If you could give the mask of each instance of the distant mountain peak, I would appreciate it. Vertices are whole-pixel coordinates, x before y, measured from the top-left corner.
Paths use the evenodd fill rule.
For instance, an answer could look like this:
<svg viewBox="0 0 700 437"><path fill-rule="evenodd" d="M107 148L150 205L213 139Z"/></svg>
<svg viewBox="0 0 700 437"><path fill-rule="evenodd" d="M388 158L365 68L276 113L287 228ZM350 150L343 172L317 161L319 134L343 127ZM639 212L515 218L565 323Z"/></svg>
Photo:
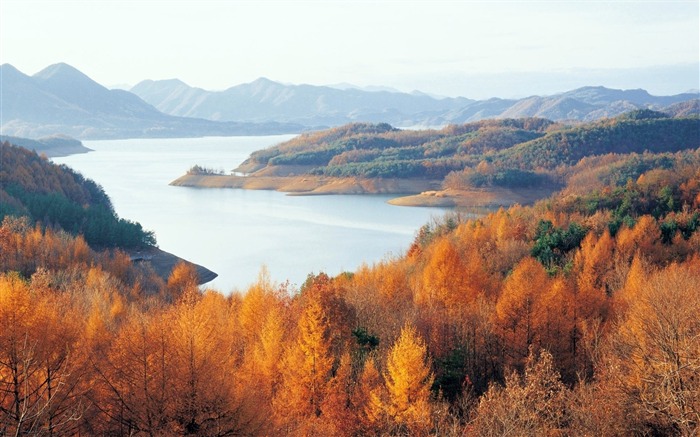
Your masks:
<svg viewBox="0 0 700 437"><path fill-rule="evenodd" d="M21 73L20 71L10 64L9 63L5 63L1 65L0 66L0 70L4 72L6 71L10 71L14 72Z"/></svg>
<svg viewBox="0 0 700 437"><path fill-rule="evenodd" d="M235 89L240 90L250 90L253 94L258 95L264 95L269 96L273 93L277 93L279 89L280 90L287 88L296 88L296 86L294 85L287 86L278 82L269 79L264 77L261 77L248 84L236 86L228 89L231 90Z"/></svg>
<svg viewBox="0 0 700 437"><path fill-rule="evenodd" d="M572 90L575 91L592 90L603 91L607 91L614 90L601 85L597 85L599 86L585 86Z"/></svg>
<svg viewBox="0 0 700 437"><path fill-rule="evenodd" d="M600 105L610 104L616 101L627 101L638 105L647 103L653 98L646 90L640 89L630 89L626 90L609 88L602 86L586 86L559 94L556 96L570 97L587 104Z"/></svg>
<svg viewBox="0 0 700 437"><path fill-rule="evenodd" d="M56 63L30 77L8 64L0 66L3 96L0 103L3 113L3 131L27 133L29 128L35 137L58 131L82 138L123 136L133 131L137 135L162 135L161 132L193 134L220 132L259 132L263 129L300 131L301 127L335 126L353 122L391 123L396 126L432 126L463 123L486 118L500 118L541 117L556 120L590 120L614 116L636 109L668 110L675 115L694 114L698 112L697 93L668 96L652 96L643 89L627 90L611 89L604 86L588 86L550 96L532 96L521 99L505 99L473 100L462 97L440 97L417 91L408 93L382 87L356 87L351 84L339 84L334 87L305 84L289 84L264 77L220 91L212 91L191 87L179 79L144 80L127 91L107 89L67 63Z"/></svg>
<svg viewBox="0 0 700 437"><path fill-rule="evenodd" d="M349 90L355 90L369 92L380 92L401 93L401 91L395 88L386 86L379 86L373 85L361 86L346 82L325 85L326 87L344 91ZM428 94L422 93L426 95Z"/></svg>
<svg viewBox="0 0 700 437"><path fill-rule="evenodd" d="M103 93L109 90L95 81L88 76L77 69L65 63L58 63L50 66L33 75L32 78L43 87L60 96L65 97L71 95L76 98L75 93L79 90L83 93L89 92L92 93Z"/></svg>
<svg viewBox="0 0 700 437"><path fill-rule="evenodd" d="M56 77L60 77L65 78L70 77L90 80L92 81L89 77L74 67L68 64L60 62L60 63L53 64L45 68L32 76L37 79L47 80Z"/></svg>
<svg viewBox="0 0 700 437"><path fill-rule="evenodd" d="M20 71L9 63L4 64L0 65L0 75L3 76L3 79L8 79L13 78L16 80L20 79L25 80L31 80L31 78L25 74Z"/></svg>
<svg viewBox="0 0 700 437"><path fill-rule="evenodd" d="M162 113L133 93L117 89L109 90L68 64L61 63L50 66L32 76L25 75L8 64L2 66L0 80L4 95L0 102L0 111L3 115L1 130L4 134L38 138L57 133L62 133L81 138L128 138L162 136L177 137L190 136L260 134L299 132L304 128L299 124L267 122L258 124L241 122L224 123L198 118L174 117ZM196 101L206 94L203 90L192 88L183 83L179 93ZM166 89L160 94L171 95L170 91ZM149 89L155 86L143 86Z"/></svg>
<svg viewBox="0 0 700 437"><path fill-rule="evenodd" d="M260 77L249 84L251 85L273 85L271 84L278 85L282 85L278 82L277 82L265 77Z"/></svg>
<svg viewBox="0 0 700 437"><path fill-rule="evenodd" d="M182 86L189 87L189 85L183 81L177 78L170 78L172 79L167 79L160 81L166 84L178 86Z"/></svg>
<svg viewBox="0 0 700 437"><path fill-rule="evenodd" d="M191 88L188 84L181 80L177 78L173 78L169 79L156 80L148 79L143 80L130 88L130 90L138 89L140 87L157 85L161 87L186 87Z"/></svg>

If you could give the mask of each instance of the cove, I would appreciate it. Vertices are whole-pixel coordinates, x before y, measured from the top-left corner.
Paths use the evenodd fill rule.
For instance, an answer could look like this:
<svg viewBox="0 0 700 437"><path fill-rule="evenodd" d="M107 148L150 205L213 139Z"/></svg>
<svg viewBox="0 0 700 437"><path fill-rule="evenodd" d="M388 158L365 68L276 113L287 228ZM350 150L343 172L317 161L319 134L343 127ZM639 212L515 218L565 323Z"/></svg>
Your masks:
<svg viewBox="0 0 700 437"><path fill-rule="evenodd" d="M281 192L233 189L207 189L169 186L170 182L183 174L194 164L228 172L246 159L251 152L288 140L294 135L83 141L93 152L52 159L55 163L66 164L101 185L110 197L119 216L139 222L147 229L155 231L160 248L215 271L220 276L206 286L226 293L237 290L242 291L255 281L262 267L266 267L275 282L289 281L293 287L301 285L309 273L323 272L334 275L402 253L408 248L420 226L446 212L442 209L393 206L385 203L394 196L366 195L289 196Z"/></svg>

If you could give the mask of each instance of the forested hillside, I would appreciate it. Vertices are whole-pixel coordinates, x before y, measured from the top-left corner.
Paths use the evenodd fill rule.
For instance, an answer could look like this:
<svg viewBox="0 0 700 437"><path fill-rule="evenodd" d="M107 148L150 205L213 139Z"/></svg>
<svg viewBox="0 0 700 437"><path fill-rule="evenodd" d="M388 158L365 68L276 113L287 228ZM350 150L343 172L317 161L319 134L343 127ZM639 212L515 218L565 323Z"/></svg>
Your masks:
<svg viewBox="0 0 700 437"><path fill-rule="evenodd" d="M552 122L542 119L520 119L516 120L483 121L462 125L449 126L440 130L399 130L387 124L353 124L319 132L305 134L274 147L253 153L237 170L249 173L268 167L304 166L309 174L320 174L339 177L350 176L396 178L409 178L413 177L442 179L451 171L478 164L482 156L544 135L547 128Z"/></svg>
<svg viewBox="0 0 700 437"><path fill-rule="evenodd" d="M150 280L121 256L96 264L82 240L41 230L16 219L4 219L0 235L0 434L101 435L616 435L696 435L700 424L700 227L700 151L696 150L657 154L609 154L588 157L562 170L563 192L534 206L503 209L476 220L453 214L422 227L408 253L334 277L321 273L311 274L299 290L270 282L263 269L259 280L243 293L225 296L215 290L199 291L191 270L181 265L166 283ZM380 131L380 140L422 145L425 136L433 135L432 144L448 144L446 131L399 133L387 126L350 127ZM512 136L548 136L548 122L509 126ZM299 154L292 141L278 149ZM314 134L314 138L345 133L337 131Z"/></svg>
<svg viewBox="0 0 700 437"><path fill-rule="evenodd" d="M82 235L88 244L94 247L141 247L155 244L155 238L152 232L143 230L139 223L119 218L116 214L109 199L100 186L63 165L58 166L39 156L35 152L3 142L0 147L0 220L7 215L28 216L32 222L48 227L61 229L74 235Z"/></svg>
<svg viewBox="0 0 700 437"><path fill-rule="evenodd" d="M700 147L700 118L671 118L665 114L642 109L616 118L573 126L568 126L537 118L493 120L450 126L440 130L398 130L386 124L353 124L320 132L304 134L280 145L253 153L236 171L251 174L305 174L338 177L383 178L415 178L442 181L446 188L458 181L462 187L478 187L489 186L514 187L545 185L556 186L560 181L559 173L562 168L576 164L581 158L612 153L674 152Z"/></svg>
<svg viewBox="0 0 700 437"><path fill-rule="evenodd" d="M500 154L493 160L503 167L516 167L527 170L543 169L552 170L563 165L572 165L578 162L581 158L609 153L673 152L700 147L700 118L682 118L676 119L668 118L663 114L650 111L636 111L616 118L578 127L564 129L552 132L539 139L521 144Z"/></svg>

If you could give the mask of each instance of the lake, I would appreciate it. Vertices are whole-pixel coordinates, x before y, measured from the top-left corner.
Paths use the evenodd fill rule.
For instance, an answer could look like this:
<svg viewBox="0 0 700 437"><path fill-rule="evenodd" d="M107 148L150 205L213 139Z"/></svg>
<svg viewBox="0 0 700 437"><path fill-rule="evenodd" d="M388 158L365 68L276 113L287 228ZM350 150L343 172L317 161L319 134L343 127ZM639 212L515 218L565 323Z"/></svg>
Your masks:
<svg viewBox="0 0 700 437"><path fill-rule="evenodd" d="M372 263L404 252L412 241L418 228L435 216L441 216L446 211L433 208L397 207L386 203L392 196L376 195L288 196L281 192L233 189L206 189L168 186L170 182L183 174L195 164L228 172L245 160L251 152L288 140L295 135L247 137L216 137L173 139L144 139L83 141L94 152L52 159L58 163L64 163L100 184L110 197L119 216L139 222L147 229L155 232L160 248L213 270L220 276L206 285L226 293L236 289L241 291L256 280L262 266L266 266L272 279L278 283L289 280L291 284L301 285L309 273L325 272L331 275L354 270L364 262Z"/></svg>

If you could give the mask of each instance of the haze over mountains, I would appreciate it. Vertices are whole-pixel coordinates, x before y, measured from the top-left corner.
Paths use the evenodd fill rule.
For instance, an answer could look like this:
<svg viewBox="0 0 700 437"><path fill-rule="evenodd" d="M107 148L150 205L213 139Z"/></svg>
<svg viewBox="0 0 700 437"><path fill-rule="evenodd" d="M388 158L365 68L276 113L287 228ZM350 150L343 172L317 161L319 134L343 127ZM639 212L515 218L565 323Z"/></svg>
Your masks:
<svg viewBox="0 0 700 437"><path fill-rule="evenodd" d="M419 92L409 93L394 92L387 88L359 89L347 84L340 86L287 85L261 78L251 83L234 86L223 91L210 91L190 86L177 79L141 82L128 91L107 89L73 67L63 63L50 66L30 77L8 64L0 66L0 79L3 91L0 103L2 134L33 138L61 134L83 139L157 137L185 137L212 135L245 135L291 133L354 122L386 122L396 126L431 126L474 121L486 118L544 117L553 120L593 120L643 108L665 111L672 115L698 113L698 92L671 96L653 96L642 90L617 90L600 87L586 87L552 96L534 96L522 99L506 99L472 100L464 97L436 98Z"/></svg>
<svg viewBox="0 0 700 437"><path fill-rule="evenodd" d="M0 110L2 114L2 134L23 137L36 138L58 134L69 135L80 139L158 137L185 137L209 135L233 135L283 133L303 130L302 126L281 125L277 123L254 124L231 122L213 122L209 120L175 117L161 112L132 93L122 90L110 90L94 81L78 70L66 64L61 63L52 65L32 76L26 75L9 64L0 65L0 80L2 88L2 97L0 101Z"/></svg>
<svg viewBox="0 0 700 437"><path fill-rule="evenodd" d="M287 85L261 78L251 83L234 86L224 91L214 92L190 87L179 80L159 81L143 81L130 90L163 112L175 115L197 117L213 120L236 120L259 121L272 119L309 125L336 125L354 121L390 122L400 124L405 121L423 120L446 111L462 108L474 101L464 98L447 98L439 100L429 96L383 91L373 92L350 88L346 89L307 85Z"/></svg>
<svg viewBox="0 0 700 437"><path fill-rule="evenodd" d="M328 86L288 85L261 78L251 83L237 85L222 91L209 91L192 87L177 79L157 81L146 80L133 87L131 91L161 111L173 115L204 118L211 120L231 120L257 122L272 120L310 125L337 125L355 121L384 122L399 126L438 125L475 121L486 118L506 118L539 117L555 120L576 120L587 121L613 116L636 109L664 110L670 105L698 98L698 93L685 93L673 96L652 96L644 90L616 90L603 87L586 87L552 96L534 96L522 99L505 99L473 100L462 97L452 98L437 98L421 93L402 93L383 90L368 91L347 86L343 89Z"/></svg>

